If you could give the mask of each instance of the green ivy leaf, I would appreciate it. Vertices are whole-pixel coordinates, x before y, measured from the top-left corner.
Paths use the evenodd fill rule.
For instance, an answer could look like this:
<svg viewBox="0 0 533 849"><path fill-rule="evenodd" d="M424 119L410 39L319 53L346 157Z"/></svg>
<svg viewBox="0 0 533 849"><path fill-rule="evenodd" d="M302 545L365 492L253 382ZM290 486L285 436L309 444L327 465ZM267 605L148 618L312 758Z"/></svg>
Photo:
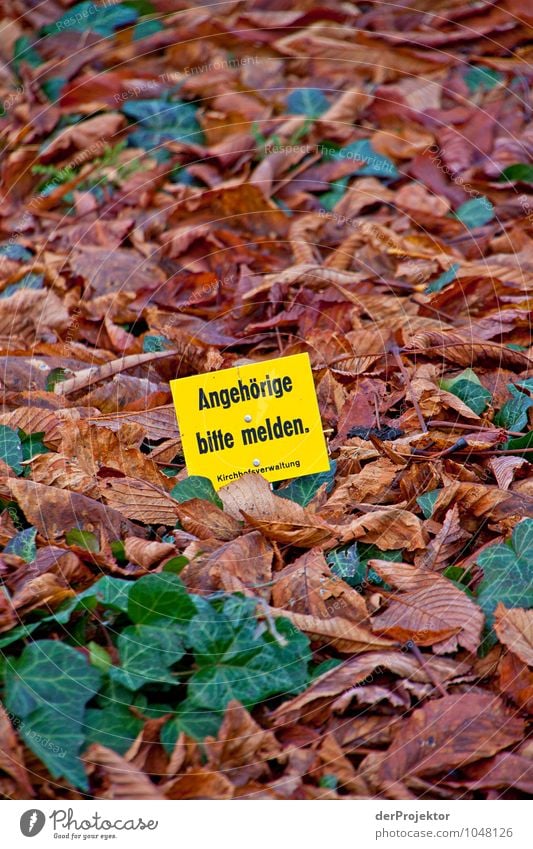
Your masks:
<svg viewBox="0 0 533 849"><path fill-rule="evenodd" d="M185 651L183 641L170 624L165 624L158 627L151 625L138 625L125 628L119 636L117 642L122 666L110 669L113 679L130 690L136 690L148 683L156 684L160 683L179 684L179 679L170 672L170 667L184 656Z"/></svg>
<svg viewBox="0 0 533 849"><path fill-rule="evenodd" d="M305 115L311 118L317 118L329 108L330 104L323 92L319 89L315 88L300 88L291 92L287 98L286 102L287 112L291 114Z"/></svg>
<svg viewBox="0 0 533 849"><path fill-rule="evenodd" d="M112 701L103 709L90 708L85 713L84 728L86 744L99 743L122 755L127 751L141 730L144 724L142 719L134 715L128 704L120 701Z"/></svg>
<svg viewBox="0 0 533 849"><path fill-rule="evenodd" d="M256 600L232 596L225 600L220 611L216 613L206 605L201 605L199 614L190 621L189 638L199 668L189 680L188 698L192 706L222 712L230 700L235 699L250 707L269 697L285 693L297 693L304 688L308 680L308 666L311 656L307 637L295 629L288 620L281 618L275 620L277 635L271 634L265 623L259 626L255 614Z"/></svg>
<svg viewBox="0 0 533 849"><path fill-rule="evenodd" d="M365 566L360 561L357 543L355 543L346 548L335 549L329 552L326 559L331 568L331 572L348 583L350 586L355 587L361 584L365 577Z"/></svg>
<svg viewBox="0 0 533 849"><path fill-rule="evenodd" d="M354 172L358 176L366 176L387 177L393 179L398 178L399 173L392 160L388 157L377 152L373 147L370 139L360 139L345 146L332 155L332 158L343 161L353 159L356 164ZM364 163L362 167L358 167L362 161Z"/></svg>
<svg viewBox="0 0 533 849"><path fill-rule="evenodd" d="M504 449L512 451L517 454L527 454L533 452L533 430L521 437L516 437L508 440L504 445Z"/></svg>
<svg viewBox="0 0 533 849"><path fill-rule="evenodd" d="M100 549L99 541L96 535L92 532L75 528L66 532L65 535L65 540L67 544L81 548L93 553L98 553Z"/></svg>
<svg viewBox="0 0 533 849"><path fill-rule="evenodd" d="M295 479L286 487L276 490L276 495L283 497L298 503L304 507L308 505L322 485L326 483L326 492L330 492L334 484L336 469L336 461L331 461L329 470L324 472L303 476Z"/></svg>
<svg viewBox="0 0 533 849"><path fill-rule="evenodd" d="M16 282L5 287L0 294L0 298L3 299L8 298L19 290L27 288L34 290L39 290L44 288L44 275L36 274L30 272L25 275Z"/></svg>
<svg viewBox="0 0 533 849"><path fill-rule="evenodd" d="M10 466L17 475L22 473L23 469L21 463L23 458L21 441L17 432L11 428L0 424L0 457L6 464Z"/></svg>
<svg viewBox="0 0 533 849"><path fill-rule="evenodd" d="M331 211L344 196L348 187L349 177L346 176L330 184L330 190L320 195L319 197L321 205L326 211Z"/></svg>
<svg viewBox="0 0 533 849"><path fill-rule="evenodd" d="M18 660L12 661L6 670L6 689L5 702L8 710L21 720L19 732L26 743L48 768L54 778L65 777L78 788L87 789L86 776L78 756L84 739L81 728L86 704L98 691L101 681L100 673L89 665L86 658L72 647L56 641L43 640L35 642L26 647Z"/></svg>
<svg viewBox="0 0 533 849"><path fill-rule="evenodd" d="M120 3L107 6L97 6L90 0L86 0L72 7L54 23L43 27L41 31L43 35L54 35L64 31L76 31L80 32L91 31L106 37L112 36L116 29L135 23L138 17L138 13L134 8Z"/></svg>
<svg viewBox="0 0 533 849"><path fill-rule="evenodd" d="M447 271L443 272L439 277L429 283L425 290L426 294L436 293L440 291L456 279L457 272L460 267L460 263L453 263Z"/></svg>
<svg viewBox="0 0 533 849"><path fill-rule="evenodd" d="M0 635L0 649L4 648L20 639L28 638L36 628L40 626L40 622L36 622L34 623L21 625L11 629L8 633ZM0 592L7 599L5 592L1 587Z"/></svg>
<svg viewBox="0 0 533 849"><path fill-rule="evenodd" d="M161 98L131 101L123 103L121 110L127 117L139 124L139 127L130 134L128 142L131 145L150 149L157 148L167 141L194 143L198 144L202 143L203 135L196 117L197 108L192 104L181 101L169 101Z"/></svg>
<svg viewBox="0 0 533 849"><path fill-rule="evenodd" d="M164 335L146 335L143 340L143 353L161 352L169 349L172 343Z"/></svg>
<svg viewBox="0 0 533 849"><path fill-rule="evenodd" d="M502 173L500 179L502 181L533 183L533 165L526 163L516 163L505 168Z"/></svg>
<svg viewBox="0 0 533 849"><path fill-rule="evenodd" d="M442 488L438 488L429 492L424 493L416 498L416 500L421 509L425 519L429 519L432 516L435 505Z"/></svg>
<svg viewBox="0 0 533 849"><path fill-rule="evenodd" d="M181 581L175 574L163 573L146 575L132 584L128 601L128 615L132 622L138 625L155 625L160 628L171 624L176 628L186 631L190 620L196 613L195 604Z"/></svg>
<svg viewBox="0 0 533 849"><path fill-rule="evenodd" d="M183 503L192 499L199 499L212 502L221 509L224 505L216 492L210 479L200 476L192 475L177 483L170 492L171 497L179 503Z"/></svg>
<svg viewBox="0 0 533 849"><path fill-rule="evenodd" d="M56 383L61 382L67 379L68 375L65 369L58 367L60 368L55 368L50 371L46 379L46 390L53 393Z"/></svg>
<svg viewBox="0 0 533 849"><path fill-rule="evenodd" d="M491 202L485 196L481 197L472 199L460 205L455 213L456 217L469 229L473 229L485 225L494 219L494 208Z"/></svg>
<svg viewBox="0 0 533 849"><path fill-rule="evenodd" d="M41 65L43 61L41 57L35 48L33 43L28 36L21 36L14 41L12 64L16 74L20 76L21 63L25 63L32 67L37 67Z"/></svg>
<svg viewBox="0 0 533 849"><path fill-rule="evenodd" d="M161 742L168 754L172 753L179 735L182 732L192 739L200 741L209 736L216 738L225 713L198 709L187 700L183 700L175 716L164 725L161 732Z"/></svg>
<svg viewBox="0 0 533 849"><path fill-rule="evenodd" d="M479 416L484 411L492 396L489 391L484 388L479 379L472 369L468 368L452 379L441 380L439 384L442 389L453 394L460 399Z"/></svg>
<svg viewBox="0 0 533 849"><path fill-rule="evenodd" d="M4 552L17 555L22 558L25 562L30 563L34 561L36 557L37 551L36 543L37 529L32 526L16 534L7 544L4 549Z"/></svg>
<svg viewBox="0 0 533 849"><path fill-rule="evenodd" d="M475 66L471 66L464 75L464 80L471 94L479 90L490 90L503 81L504 77L501 73L490 68Z"/></svg>
<svg viewBox="0 0 533 849"><path fill-rule="evenodd" d="M478 588L478 601L487 616L488 624L492 624L492 615L499 601L509 608L518 607L529 608L533 607L533 519L523 519L513 530L510 542L489 547L483 550L476 558L476 562L483 570L484 576Z"/></svg>
<svg viewBox="0 0 533 849"><path fill-rule="evenodd" d="M31 433L27 434L20 428L18 432L21 441L23 460L25 461L30 460L38 454L49 453L49 449L45 445L43 441L45 434L44 432Z"/></svg>
<svg viewBox="0 0 533 849"><path fill-rule="evenodd" d="M494 422L498 427L502 427L514 431L521 431L528 425L528 411L533 405L533 399L512 384L508 384L508 388L513 397L507 401L498 413L494 416Z"/></svg>

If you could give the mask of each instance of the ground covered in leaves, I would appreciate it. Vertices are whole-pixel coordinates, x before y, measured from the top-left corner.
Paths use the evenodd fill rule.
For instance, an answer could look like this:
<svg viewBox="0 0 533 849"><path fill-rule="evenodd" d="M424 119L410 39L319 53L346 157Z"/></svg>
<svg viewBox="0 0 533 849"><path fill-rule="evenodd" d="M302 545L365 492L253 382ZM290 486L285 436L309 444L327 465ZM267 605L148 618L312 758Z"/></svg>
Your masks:
<svg viewBox="0 0 533 849"><path fill-rule="evenodd" d="M0 315L2 406L0 417L0 792L5 798L330 799L363 798L524 798L533 791L533 744L527 730L533 706L533 429L533 380L529 294L533 284L530 12L519 2L352 3L224 2L212 8L159 0L98 3L13 0L0 23L1 168ZM168 379L301 352L309 352L331 461L329 473L270 485L249 474L217 492L205 478L187 478Z"/></svg>

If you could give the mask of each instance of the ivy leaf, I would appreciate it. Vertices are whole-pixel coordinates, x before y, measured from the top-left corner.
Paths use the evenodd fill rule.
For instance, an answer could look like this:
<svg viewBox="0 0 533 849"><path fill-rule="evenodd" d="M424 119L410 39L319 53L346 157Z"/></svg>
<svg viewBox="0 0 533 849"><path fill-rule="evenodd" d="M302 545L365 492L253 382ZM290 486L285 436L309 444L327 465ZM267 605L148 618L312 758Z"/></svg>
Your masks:
<svg viewBox="0 0 533 849"><path fill-rule="evenodd" d="M13 242L8 242L0 246L0 256L4 256L8 259L13 261L28 262L33 259L31 252L21 245Z"/></svg>
<svg viewBox="0 0 533 849"><path fill-rule="evenodd" d="M99 541L95 534L91 532L75 528L66 532L65 535L65 540L68 545L73 545L93 553L98 553L100 549Z"/></svg>
<svg viewBox="0 0 533 849"><path fill-rule="evenodd" d="M416 498L416 500L421 509L425 519L429 519L432 515L438 497L442 489L438 487L437 489L424 493Z"/></svg>
<svg viewBox="0 0 533 849"><path fill-rule="evenodd" d="M7 544L4 549L4 553L8 553L17 555L22 558L25 562L30 563L34 561L37 553L36 541L37 529L32 526L16 534Z"/></svg>
<svg viewBox="0 0 533 849"><path fill-rule="evenodd" d="M128 144L149 149L156 148L169 141L201 144L203 136L196 117L196 107L192 104L181 101L170 101L163 99L147 99L133 101L124 103L121 109L126 116L139 124L139 128L132 132L129 137Z"/></svg>
<svg viewBox="0 0 533 849"><path fill-rule="evenodd" d="M533 165L526 163L516 163L505 168L502 173L500 179L502 181L533 183Z"/></svg>
<svg viewBox="0 0 533 849"><path fill-rule="evenodd" d="M161 352L169 349L172 343L164 335L146 335L143 340L143 353Z"/></svg>
<svg viewBox="0 0 533 849"><path fill-rule="evenodd" d="M320 201L323 208L327 211L333 210L336 205L344 196L348 187L349 177L346 176L330 184L330 190L320 195Z"/></svg>
<svg viewBox="0 0 533 849"><path fill-rule="evenodd" d="M0 635L0 650L20 639L24 639L30 636L33 631L40 625L40 622L33 622L35 623L21 625L17 626L4 635Z"/></svg>
<svg viewBox="0 0 533 849"><path fill-rule="evenodd" d="M49 449L44 444L43 439L46 433L42 432L32 433L27 434L20 428L18 432L21 441L23 460L25 461L30 460L38 454L49 453Z"/></svg>
<svg viewBox="0 0 533 849"><path fill-rule="evenodd" d="M97 6L90 0L74 5L60 18L52 24L43 27L41 31L43 35L54 35L64 31L73 31L84 32L89 30L105 37L112 36L116 29L133 24L138 19L138 13L134 8L120 3L108 6Z"/></svg>
<svg viewBox="0 0 533 849"><path fill-rule="evenodd" d="M59 367L51 370L48 374L46 380L46 390L53 393L55 385L59 382L66 380L68 375L65 369Z"/></svg>
<svg viewBox="0 0 533 849"><path fill-rule="evenodd" d="M439 385L442 389L451 393L458 397L479 416L482 413L491 399L491 393L483 387L479 379L472 369L468 368L452 379L441 380Z"/></svg>
<svg viewBox="0 0 533 849"><path fill-rule="evenodd" d="M170 624L158 627L149 625L138 625L125 628L119 636L117 643L122 667L113 667L110 671L115 680L130 690L136 690L148 683L156 684L160 683L179 684L177 677L169 672L169 667L182 658L185 652L183 641Z"/></svg>
<svg viewBox="0 0 533 849"><path fill-rule="evenodd" d="M443 272L439 277L429 283L425 290L426 294L436 293L440 291L456 279L457 272L460 267L460 263L453 263L447 271Z"/></svg>
<svg viewBox="0 0 533 849"><path fill-rule="evenodd" d="M511 539L508 543L488 547L477 556L476 562L483 570L484 576L478 588L478 601L491 624L494 609L500 601L508 608L518 607L529 608L533 607L533 519L523 519L513 530Z"/></svg>
<svg viewBox="0 0 533 849"><path fill-rule="evenodd" d="M127 611L129 591L135 584L122 579L109 576L104 576L89 588L73 598L68 600L55 612L41 621L54 621L64 624L68 622L74 612L85 610L89 611L93 610L99 605L107 609L118 613Z"/></svg>
<svg viewBox="0 0 533 849"><path fill-rule="evenodd" d="M336 549L329 552L326 559L331 568L332 573L346 581L350 586L355 587L361 584L365 577L365 567L360 560L358 551L357 542L345 549Z"/></svg>
<svg viewBox="0 0 533 849"><path fill-rule="evenodd" d="M26 36L21 36L14 41L12 64L17 75L20 75L20 69L21 63L25 63L33 67L37 67L42 64L43 60L35 48L33 42Z"/></svg>
<svg viewBox="0 0 533 849"><path fill-rule="evenodd" d="M21 465L23 457L21 440L17 432L11 428L4 425L0 425L0 459L10 466L17 475L22 473L23 469Z"/></svg>
<svg viewBox="0 0 533 849"><path fill-rule="evenodd" d="M143 21L135 25L133 32L133 40L136 41L141 40L165 29L164 28L163 24L159 21L153 19Z"/></svg>
<svg viewBox="0 0 533 849"><path fill-rule="evenodd" d="M491 202L485 196L472 199L460 205L455 212L456 217L469 229L473 229L484 225L490 222L494 217L494 208Z"/></svg>
<svg viewBox="0 0 533 849"><path fill-rule="evenodd" d="M100 688L101 677L98 671L91 667L83 655L72 647L56 641L43 640L35 642L26 647L18 660L12 661L6 670L5 702L8 710L23 721L19 730L25 742L47 767L55 779L63 775L77 787L87 790L87 782L84 770L78 758L83 741L81 726L86 704Z"/></svg>
<svg viewBox="0 0 533 849"><path fill-rule="evenodd" d="M231 699L237 699L247 708L275 695L300 692L308 682L308 664L311 658L308 637L295 629L288 620L281 618L275 619L276 635L271 634L265 623L259 626L255 616L256 600L232 596L225 600L221 611L216 614L202 606L198 615L190 622L189 637L199 669L190 679L188 693L190 704L198 708L223 711Z"/></svg>
<svg viewBox="0 0 533 849"><path fill-rule="evenodd" d="M526 394L518 389L512 384L508 384L508 388L513 397L507 401L498 413L494 416L494 422L498 427L502 427L514 431L521 431L528 425L528 411L533 405L533 400Z"/></svg>
<svg viewBox="0 0 533 849"><path fill-rule="evenodd" d="M333 487L336 469L336 461L331 461L329 470L315 474L307 475L295 479L285 488L276 490L276 495L293 501L304 507L308 505L322 485L326 483L326 492L330 492Z"/></svg>
<svg viewBox="0 0 533 849"><path fill-rule="evenodd" d="M193 740L203 740L206 736L216 737L224 716L223 712L212 711L199 709L192 704L186 699L180 705L179 709L173 718L168 721L163 727L160 736L162 745L169 755L173 751L179 735L182 731Z"/></svg>
<svg viewBox="0 0 533 849"><path fill-rule="evenodd" d="M129 704L117 700L111 702L102 709L91 708L86 711L84 722L84 728L86 744L99 743L121 754L125 754L141 730L144 724L143 720L135 715L131 710Z"/></svg>
<svg viewBox="0 0 533 849"><path fill-rule="evenodd" d="M38 290L44 288L44 276L40 274L35 274L30 272L22 277L22 278L15 283L6 286L0 294L1 299L7 298L21 289L27 288L34 290Z"/></svg>
<svg viewBox="0 0 533 849"><path fill-rule="evenodd" d="M533 430L523 436L510 439L504 444L504 449L512 451L517 454L530 453L533 451Z"/></svg>
<svg viewBox="0 0 533 849"><path fill-rule="evenodd" d="M147 575L139 579L133 584L129 593L128 604L128 615L132 622L138 625L155 625L162 627L171 623L185 631L191 618L196 614L195 604L177 575L168 572Z"/></svg>
<svg viewBox="0 0 533 849"><path fill-rule="evenodd" d="M202 476L191 475L175 485L170 492L171 497L179 503L183 503L192 499L199 499L212 502L222 510L223 504L216 492L210 479Z"/></svg>
<svg viewBox="0 0 533 849"><path fill-rule="evenodd" d="M399 174L392 160L388 157L377 152L373 147L370 139L360 139L350 144L331 154L333 159L340 160L353 159L357 166L353 168L357 176L369 176L386 177L396 179ZM358 167L361 162L364 163L362 167Z"/></svg>
<svg viewBox="0 0 533 849"><path fill-rule="evenodd" d="M490 68L486 68L477 66L471 66L464 75L464 79L471 94L479 90L490 90L500 83L504 79L503 75L499 72Z"/></svg>
<svg viewBox="0 0 533 849"><path fill-rule="evenodd" d="M323 92L319 89L315 88L300 88L291 92L287 98L286 102L287 112L293 114L305 115L311 118L317 118L329 108L330 104Z"/></svg>
<svg viewBox="0 0 533 849"><path fill-rule="evenodd" d="M71 721L51 706L43 706L32 712L20 725L18 730L21 738L32 751L45 765L53 778L65 777L74 787L84 790L88 790L88 784L84 766L79 757L80 752L85 746L85 740L81 724L77 721Z"/></svg>

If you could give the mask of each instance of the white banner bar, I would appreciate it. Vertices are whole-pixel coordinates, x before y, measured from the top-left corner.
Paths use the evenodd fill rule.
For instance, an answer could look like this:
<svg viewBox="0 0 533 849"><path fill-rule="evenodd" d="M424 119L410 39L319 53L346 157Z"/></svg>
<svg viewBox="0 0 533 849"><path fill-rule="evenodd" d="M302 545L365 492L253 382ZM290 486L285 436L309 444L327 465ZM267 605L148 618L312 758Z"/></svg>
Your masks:
<svg viewBox="0 0 533 849"><path fill-rule="evenodd" d="M498 849L529 849L533 844L531 823L526 822L532 811L528 801L412 801L348 800L340 804L317 801L296 802L244 801L239 805L208 801L95 801L45 801L29 802L9 801L3 806L2 846L41 849L75 843L81 845L166 849L177 847L225 849L351 849L400 849L404 847L411 849L494 847Z"/></svg>

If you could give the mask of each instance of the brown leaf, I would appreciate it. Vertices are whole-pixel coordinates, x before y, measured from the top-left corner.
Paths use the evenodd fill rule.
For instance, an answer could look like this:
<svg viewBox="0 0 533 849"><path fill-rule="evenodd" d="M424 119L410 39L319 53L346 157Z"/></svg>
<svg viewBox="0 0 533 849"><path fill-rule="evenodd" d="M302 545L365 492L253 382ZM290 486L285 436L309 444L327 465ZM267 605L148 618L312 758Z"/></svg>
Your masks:
<svg viewBox="0 0 533 849"><path fill-rule="evenodd" d="M251 526L256 528L266 537L279 542L291 544L306 548L310 548L321 543L332 536L332 529L319 517L292 501L275 495L270 489L268 482L259 475L247 474L227 486L220 489L218 493L224 505L225 512L237 519L244 517Z"/></svg>
<svg viewBox="0 0 533 849"><path fill-rule="evenodd" d="M367 618L367 609L362 596L345 582L332 573L321 550L312 549L276 574L272 594L272 604L276 607L285 609L293 613L307 614L322 619L333 617L341 618L360 623Z"/></svg>
<svg viewBox="0 0 533 849"><path fill-rule="evenodd" d="M533 796L533 760L511 752L504 752L498 754L487 762L473 765L468 771L468 782L464 782L470 790L477 790L491 788L507 788L521 791Z"/></svg>
<svg viewBox="0 0 533 849"><path fill-rule="evenodd" d="M175 553L176 550L174 545L170 543L163 543L155 541L150 541L136 537L127 537L124 541L125 553L127 558L132 562L147 569Z"/></svg>
<svg viewBox="0 0 533 849"><path fill-rule="evenodd" d="M524 731L524 722L507 710L501 699L489 693L465 693L448 696L427 702L399 725L391 745L383 757L379 772L379 780L383 787L400 782L409 783L409 779L414 776L434 775L463 767L470 763L492 755L522 738Z"/></svg>
<svg viewBox="0 0 533 849"><path fill-rule="evenodd" d="M238 521L211 502L196 498L176 505L176 511L180 522L184 529L201 539L207 539L214 538L222 540L232 540L241 533L241 526Z"/></svg>
<svg viewBox="0 0 533 849"><path fill-rule="evenodd" d="M368 628L357 624L352 620L336 616L332 616L324 619L314 615L298 613L286 610L271 608L273 615L280 615L288 619L300 630L308 634L320 644L334 649L339 652L352 654L366 651L370 648L378 649L395 646L397 641L373 634Z"/></svg>
<svg viewBox="0 0 533 849"><path fill-rule="evenodd" d="M148 776L117 753L99 744L92 744L85 753L83 759L92 773L101 772L104 779L104 789L98 794L99 798L121 800L155 800L163 798L162 794Z"/></svg>
<svg viewBox="0 0 533 849"><path fill-rule="evenodd" d="M457 555L464 549L466 540L470 539L470 535L462 528L459 519L459 508L455 504L452 509L447 511L442 526L436 535L431 541L426 550L415 558L415 563L418 568L442 572Z"/></svg>
<svg viewBox="0 0 533 849"><path fill-rule="evenodd" d="M219 590L230 592L241 592L246 595L259 597L269 601L271 590L273 548L258 531L252 531L217 548L205 557L200 556L188 563L180 574L181 578L192 593L210 593Z"/></svg>
<svg viewBox="0 0 533 849"><path fill-rule="evenodd" d="M110 478L100 479L99 486L101 494L113 509L129 519L133 519L146 524L162 524L170 526L175 526L178 515L177 509L178 505L165 491L150 483L128 477ZM132 527L132 535L136 534Z"/></svg>
<svg viewBox="0 0 533 849"><path fill-rule="evenodd" d="M21 508L28 522L36 527L45 539L53 539L61 536L67 531L78 527L81 522L84 529L90 531L101 530L111 539L120 539L123 532L142 534L143 528L137 528L124 518L123 514L83 495L36 483L26 479L6 479L5 484Z"/></svg>
<svg viewBox="0 0 533 849"><path fill-rule="evenodd" d="M224 800L234 798L234 786L226 776L219 772L214 772L205 767L200 767L189 771L181 777L163 786L165 798L170 799L188 800L197 799Z"/></svg>
<svg viewBox="0 0 533 849"><path fill-rule="evenodd" d="M421 520L409 511L394 507L390 507L369 512L354 519L346 526L338 526L338 530L342 532L342 542L345 544L353 540L361 540L366 543L372 543L376 545L382 550L406 549L409 551L426 547L426 537Z"/></svg>
<svg viewBox="0 0 533 849"><path fill-rule="evenodd" d="M207 766L214 771L220 771L236 786L241 786L250 780L258 778L270 772L268 761L274 759L281 754L281 747L272 732L262 729L238 701L232 700L227 705L225 714L216 739L209 736L205 738L204 744L207 755Z"/></svg>
<svg viewBox="0 0 533 849"><path fill-rule="evenodd" d="M370 684L387 670L399 677L419 682L432 683L433 678L441 682L451 680L468 672L468 666L445 658L427 657L423 667L412 655L395 651L366 653L357 658L347 660L340 665L324 673L312 682L305 692L279 706L273 713L276 724L282 724L295 715L325 705L329 705L340 696L358 686L363 687ZM343 710L349 705L344 704Z"/></svg>
<svg viewBox="0 0 533 849"><path fill-rule="evenodd" d="M384 593L387 603L387 609L371 619L374 630L400 640L412 640L419 645L432 645L435 652L441 654L456 650L459 644L471 652L476 652L480 642L484 619L482 611L465 593L439 574L405 564L372 559L369 564L384 581L398 588L398 593Z"/></svg>
<svg viewBox="0 0 533 849"><path fill-rule="evenodd" d="M11 296L0 300L0 336L9 336L14 333L29 345L38 339L49 337L52 330L63 330L69 325L70 317L61 300L51 290L33 290L29 288L23 288Z"/></svg>
<svg viewBox="0 0 533 849"><path fill-rule="evenodd" d="M111 144L116 143L113 139L125 122L124 117L118 112L109 112L68 126L57 135L46 147L42 152L40 158L42 162L50 162L59 154L64 153L70 149L84 150L96 145L98 150L102 150L104 140Z"/></svg>
<svg viewBox="0 0 533 849"><path fill-rule="evenodd" d="M31 479L35 482L73 491L92 498L98 498L100 493L98 481L95 476L89 474L81 468L77 460L67 458L61 454L50 453L38 455L31 460L30 467Z"/></svg>
<svg viewBox="0 0 533 849"><path fill-rule="evenodd" d="M48 572L29 581L18 591L13 595L12 604L20 616L32 610L39 608L46 608L53 609L61 604L67 598L72 597L76 594L65 583L64 579L52 573Z"/></svg>
<svg viewBox="0 0 533 849"><path fill-rule="evenodd" d="M64 427L61 444L61 452L68 457L75 457L78 464L88 475L96 476L102 466L120 471L126 476L139 479L163 489L171 488L173 482L160 471L156 464L144 453L139 448L127 443L128 429L132 427L132 423L124 422L118 434L105 427L96 427L85 421L71 422Z"/></svg>
<svg viewBox="0 0 533 849"><path fill-rule="evenodd" d="M515 456L498 456L490 458L489 465L493 472L499 487L502 490L508 490L514 478L515 471L527 463L526 458Z"/></svg>
<svg viewBox="0 0 533 849"><path fill-rule="evenodd" d="M32 788L24 762L23 749L18 740L11 722L12 718L0 703L0 769L12 777L17 784L18 798L33 798L35 794Z"/></svg>
<svg viewBox="0 0 533 849"><path fill-rule="evenodd" d="M507 609L500 601L495 612L494 628L499 639L506 647L524 663L533 668L533 610L518 608Z"/></svg>

